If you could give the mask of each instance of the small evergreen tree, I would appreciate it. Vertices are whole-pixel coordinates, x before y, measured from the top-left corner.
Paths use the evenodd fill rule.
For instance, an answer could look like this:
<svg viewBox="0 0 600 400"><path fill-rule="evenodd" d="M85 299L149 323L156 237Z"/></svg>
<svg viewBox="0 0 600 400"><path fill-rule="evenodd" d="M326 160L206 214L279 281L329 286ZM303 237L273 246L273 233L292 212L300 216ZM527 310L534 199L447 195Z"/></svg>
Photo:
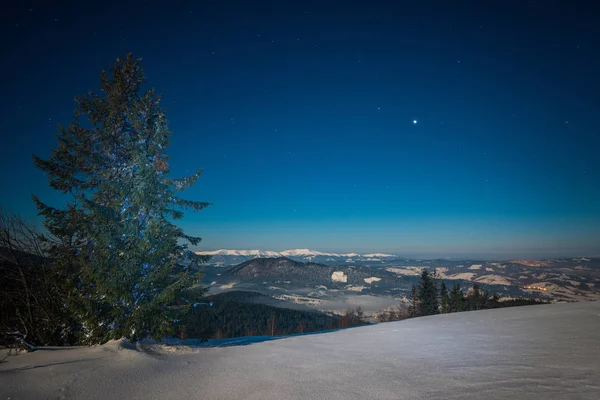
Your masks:
<svg viewBox="0 0 600 400"><path fill-rule="evenodd" d="M448 312L458 312L465 311L466 307L464 295L460 287L460 285L455 283L450 291L448 303Z"/></svg>
<svg viewBox="0 0 600 400"><path fill-rule="evenodd" d="M416 317L420 315L420 303L417 285L413 284L409 300L408 313L408 317L413 318L411 317Z"/></svg>
<svg viewBox="0 0 600 400"><path fill-rule="evenodd" d="M342 328L341 329L350 327L352 325L352 321L354 317L354 311L351 309L347 309L338 321L338 328Z"/></svg>
<svg viewBox="0 0 600 400"><path fill-rule="evenodd" d="M440 298L439 300L440 302L440 312L443 313L448 313L449 311L449 297L447 287L444 281L442 280L440 284L439 294Z"/></svg>
<svg viewBox="0 0 600 400"><path fill-rule="evenodd" d="M73 122L68 126L58 128L58 146L47 161L34 155L35 166L48 174L51 187L68 195L72 201L64 210L54 208L33 197L47 229L53 237L52 254L69 275L69 306L82 325L86 342L99 343L125 336L132 340L149 336L156 338L175 333L174 324L188 308L181 292L201 279L200 264L207 259L188 251L186 242L196 245L201 239L187 235L171 221L183 217L182 209L202 210L208 203L185 200L175 194L194 185L200 175L200 171L189 177L178 179L168 178L169 168L166 153L170 135L163 110L159 106L160 96L155 96L153 89L141 94L141 88L145 80L140 61L128 54L125 59L118 59L109 72L101 72L101 95L91 92L86 96L76 98L77 105Z"/></svg>
<svg viewBox="0 0 600 400"><path fill-rule="evenodd" d="M357 325L361 325L366 323L365 319L364 318L364 312L361 306L357 306L355 310L356 319L355 324Z"/></svg>
<svg viewBox="0 0 600 400"><path fill-rule="evenodd" d="M491 297L488 302L488 308L497 308L499 303L500 303L500 296L496 293L494 293Z"/></svg>
<svg viewBox="0 0 600 400"><path fill-rule="evenodd" d="M436 283L434 279L425 268L422 272L418 289L420 315L424 316L429 315L433 315L438 313L438 307L437 290Z"/></svg>
<svg viewBox="0 0 600 400"><path fill-rule="evenodd" d="M274 336L276 332L276 317L274 313L273 312L267 322L267 335Z"/></svg>
<svg viewBox="0 0 600 400"><path fill-rule="evenodd" d="M489 295L486 291L482 290L478 284L473 284L472 290L467 297L467 302L469 310L478 310L486 308L487 304L490 299Z"/></svg>

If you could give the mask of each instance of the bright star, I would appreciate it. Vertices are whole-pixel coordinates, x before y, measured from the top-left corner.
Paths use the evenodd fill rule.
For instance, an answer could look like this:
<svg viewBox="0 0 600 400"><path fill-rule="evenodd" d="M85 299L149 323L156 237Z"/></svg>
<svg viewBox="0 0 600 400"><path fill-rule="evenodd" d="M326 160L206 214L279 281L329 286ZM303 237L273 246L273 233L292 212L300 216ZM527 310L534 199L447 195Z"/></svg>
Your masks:
<svg viewBox="0 0 600 400"><path fill-rule="evenodd" d="M413 124L417 124L417 120L413 120Z"/></svg>

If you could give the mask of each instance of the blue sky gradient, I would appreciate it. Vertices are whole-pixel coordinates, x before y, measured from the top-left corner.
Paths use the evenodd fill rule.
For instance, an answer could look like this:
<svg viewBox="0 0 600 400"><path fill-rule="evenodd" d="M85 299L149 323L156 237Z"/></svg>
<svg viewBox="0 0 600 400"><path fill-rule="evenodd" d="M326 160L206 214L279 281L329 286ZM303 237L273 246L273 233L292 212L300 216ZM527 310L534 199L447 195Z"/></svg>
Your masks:
<svg viewBox="0 0 600 400"><path fill-rule="evenodd" d="M142 58L149 84L161 93L173 135L170 152L173 175L185 175L203 166L205 175L185 197L215 203L201 213L188 213L180 224L191 233L204 237L201 249L256 248L275 250L306 248L328 251L382 251L417 257L473 257L496 258L600 255L600 77L600 31L597 8L571 2L454 2L353 2L331 1L297 2L196 1L185 3L145 2L141 5L119 6L110 2L51 7L41 2L9 6L3 20L4 55L0 121L2 157L0 179L2 207L39 222L30 194L34 193L46 202L61 204L61 197L50 190L45 176L34 168L30 153L49 157L57 123L69 124L74 106L73 97L99 87L98 72L129 51Z"/></svg>

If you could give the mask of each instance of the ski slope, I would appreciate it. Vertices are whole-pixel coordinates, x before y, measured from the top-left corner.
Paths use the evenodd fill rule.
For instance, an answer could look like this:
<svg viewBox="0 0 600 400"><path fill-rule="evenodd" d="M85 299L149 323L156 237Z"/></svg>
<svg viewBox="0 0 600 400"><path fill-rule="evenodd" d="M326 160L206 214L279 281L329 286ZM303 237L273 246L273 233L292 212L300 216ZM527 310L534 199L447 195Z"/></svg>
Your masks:
<svg viewBox="0 0 600 400"><path fill-rule="evenodd" d="M600 302L520 307L434 316L325 333L288 337L280 339L264 338L211 341L207 346L167 345L149 345L143 349L129 348L120 342L89 348L50 348L12 358L0 365L0 399L47 399L62 398L95 399L125 398L136 399L361 399L600 399Z"/></svg>

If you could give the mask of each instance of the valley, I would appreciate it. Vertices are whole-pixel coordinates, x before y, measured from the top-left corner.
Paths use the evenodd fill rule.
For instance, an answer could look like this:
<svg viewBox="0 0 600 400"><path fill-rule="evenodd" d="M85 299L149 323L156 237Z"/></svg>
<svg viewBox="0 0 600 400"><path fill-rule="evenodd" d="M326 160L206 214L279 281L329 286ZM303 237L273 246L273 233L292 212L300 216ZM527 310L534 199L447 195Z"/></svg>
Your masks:
<svg viewBox="0 0 600 400"><path fill-rule="evenodd" d="M493 261L469 260L415 260L405 259L389 254L341 254L317 252L305 249L278 252L222 250L213 252L211 260L205 267L205 284L213 294L236 290L259 292L277 301L280 306L301 310L315 310L337 314L359 306L369 315L380 310L402 306L407 301L412 285L416 283L422 270L426 268L449 286L458 284L467 291L474 283L492 294L497 294L502 300L520 297L561 302L600 300L600 259L592 258Z"/></svg>

